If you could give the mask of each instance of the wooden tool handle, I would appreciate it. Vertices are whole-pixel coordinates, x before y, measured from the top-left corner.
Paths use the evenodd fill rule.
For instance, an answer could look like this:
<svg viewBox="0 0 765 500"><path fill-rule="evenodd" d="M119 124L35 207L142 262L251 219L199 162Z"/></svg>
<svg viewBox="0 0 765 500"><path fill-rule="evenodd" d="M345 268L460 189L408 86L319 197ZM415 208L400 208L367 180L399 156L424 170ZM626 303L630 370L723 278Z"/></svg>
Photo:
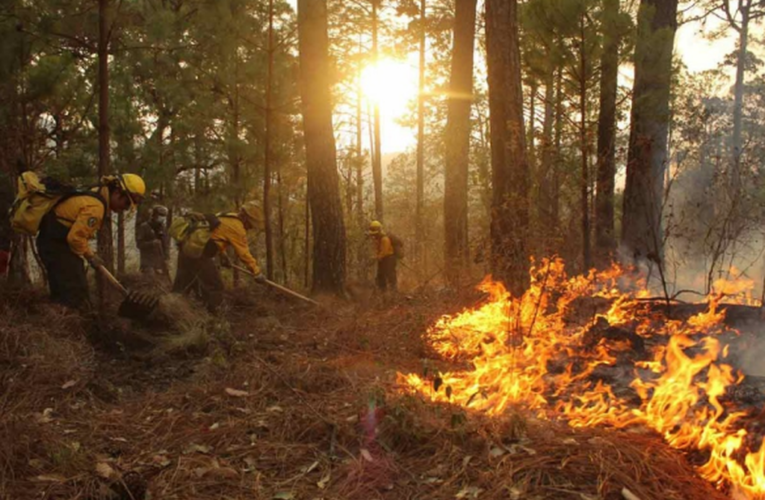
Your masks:
<svg viewBox="0 0 765 500"><path fill-rule="evenodd" d="M318 302L294 291L290 289L273 282L269 280L265 280L266 284L271 287L281 291L294 297L318 306L322 305ZM232 264L232 268L236 269L249 275L254 277L256 275L249 270Z"/></svg>
<svg viewBox="0 0 765 500"><path fill-rule="evenodd" d="M102 265L98 265L96 268L113 286L121 292L124 297L128 297L129 293L127 289Z"/></svg>

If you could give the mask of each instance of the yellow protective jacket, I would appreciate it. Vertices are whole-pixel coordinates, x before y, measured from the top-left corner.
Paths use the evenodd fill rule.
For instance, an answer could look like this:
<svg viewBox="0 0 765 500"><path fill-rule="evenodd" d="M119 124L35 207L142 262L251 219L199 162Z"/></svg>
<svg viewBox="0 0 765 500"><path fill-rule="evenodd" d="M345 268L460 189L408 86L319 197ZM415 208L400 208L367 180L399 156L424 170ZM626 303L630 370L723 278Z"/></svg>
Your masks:
<svg viewBox="0 0 765 500"><path fill-rule="evenodd" d="M239 218L232 214L218 217L220 222L217 228L212 231L210 238L218 247L221 252L225 251L230 244L233 247L235 252L240 260L248 267L251 272L257 275L261 272L257 262L249 249L246 230L243 223Z"/></svg>
<svg viewBox="0 0 765 500"><path fill-rule="evenodd" d="M58 221L66 227L70 228L67 237L67 242L72 252L87 259L91 258L94 254L89 245L89 240L94 238L97 231L101 228L105 213L105 204L95 197L87 195L74 195L58 204L53 211ZM98 192L107 204L109 199L109 187L102 187Z"/></svg>
<svg viewBox="0 0 765 500"><path fill-rule="evenodd" d="M375 238L376 250L376 257L378 261L379 261L389 256L394 255L394 250L392 242L390 238L387 235L383 234L380 238Z"/></svg>

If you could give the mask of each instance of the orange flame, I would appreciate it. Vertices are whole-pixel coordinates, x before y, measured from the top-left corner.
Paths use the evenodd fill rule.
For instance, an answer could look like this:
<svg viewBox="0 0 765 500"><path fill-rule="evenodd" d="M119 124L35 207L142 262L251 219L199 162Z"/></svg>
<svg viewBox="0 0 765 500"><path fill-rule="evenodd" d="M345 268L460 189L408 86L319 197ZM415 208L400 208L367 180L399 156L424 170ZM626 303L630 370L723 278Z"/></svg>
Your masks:
<svg viewBox="0 0 765 500"><path fill-rule="evenodd" d="M615 266L606 271L568 278L561 259L546 259L531 268L531 286L521 298L512 297L502 284L485 278L479 288L490 296L484 304L452 316L443 316L425 335L434 350L448 360L469 364L471 369L440 374L440 386L416 374L398 375L403 387L438 402L449 402L471 410L498 416L511 405L524 405L542 418L562 418L575 427L606 425L617 427L645 425L659 432L671 446L681 449L693 449L708 453L709 461L697 469L701 475L719 486L730 485L735 491L753 498L765 498L765 444L753 451L742 422L745 413L726 410L720 400L729 386L741 383L743 376L721 361L727 354L717 337L723 328L724 311L718 307L723 297L746 298L754 283L715 283L715 294L707 299L707 310L683 322L650 315L639 298L649 295L644 282L633 278L628 271ZM638 408L594 375L600 366L620 366L626 360L634 363L631 387L643 401ZM652 347L652 360L634 360L632 342L621 338L607 341L587 332L602 327L634 330L643 341L665 339ZM605 299L611 300L609 308L585 326L572 326L571 316L603 305ZM574 301L583 301L581 306L573 307Z"/></svg>

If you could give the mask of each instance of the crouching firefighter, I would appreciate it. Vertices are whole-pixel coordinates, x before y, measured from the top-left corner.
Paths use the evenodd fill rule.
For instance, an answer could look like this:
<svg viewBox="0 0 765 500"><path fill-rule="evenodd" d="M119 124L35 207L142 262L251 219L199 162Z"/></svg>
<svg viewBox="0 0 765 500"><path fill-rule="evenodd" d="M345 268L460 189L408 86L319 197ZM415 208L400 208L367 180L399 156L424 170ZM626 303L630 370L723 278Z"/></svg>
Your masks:
<svg viewBox="0 0 765 500"><path fill-rule="evenodd" d="M397 260L403 257L403 242L397 237L391 234L386 234L380 221L372 221L369 226L367 234L373 240L375 249L375 256L377 264L377 269L376 284L378 289L382 291L390 290L395 292L397 288Z"/></svg>
<svg viewBox="0 0 765 500"><path fill-rule="evenodd" d="M90 247L89 242L101 227L104 218L109 211L121 212L129 209L133 210L142 200L145 193L145 183L139 175L125 174L103 177L97 186L87 190L80 190L49 180L40 181L34 173L26 172L20 180L20 189L25 181L31 181L18 191L24 197L17 200L18 205L12 212L12 225L17 232L28 234L37 234L37 249L46 272L52 300L73 308L83 309L89 306L89 291L83 259L95 267L103 264L102 259L98 257Z"/></svg>
<svg viewBox="0 0 765 500"><path fill-rule="evenodd" d="M177 293L197 293L210 312L215 312L222 303L224 286L219 269L214 260L219 254L225 263L228 260L224 253L230 245L239 259L253 274L257 282L264 283L265 278L248 247L247 231L254 229L262 230L264 226L264 217L260 206L255 202L247 202L238 212L222 213L216 215L193 213L174 219L169 231L170 235L179 243L177 272L172 290Z"/></svg>

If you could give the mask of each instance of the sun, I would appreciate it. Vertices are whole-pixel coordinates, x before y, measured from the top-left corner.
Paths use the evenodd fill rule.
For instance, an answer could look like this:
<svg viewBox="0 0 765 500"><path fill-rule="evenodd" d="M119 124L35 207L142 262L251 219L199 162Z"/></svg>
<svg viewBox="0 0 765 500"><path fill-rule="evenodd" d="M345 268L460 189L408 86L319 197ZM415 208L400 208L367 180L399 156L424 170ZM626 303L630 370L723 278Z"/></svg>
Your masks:
<svg viewBox="0 0 765 500"><path fill-rule="evenodd" d="M416 65L411 65L408 61L385 58L380 60L377 64L368 65L361 72L361 86L363 94L368 101L379 106L383 117L389 120L399 118L405 114L410 103L417 98L418 88L418 73Z"/></svg>

